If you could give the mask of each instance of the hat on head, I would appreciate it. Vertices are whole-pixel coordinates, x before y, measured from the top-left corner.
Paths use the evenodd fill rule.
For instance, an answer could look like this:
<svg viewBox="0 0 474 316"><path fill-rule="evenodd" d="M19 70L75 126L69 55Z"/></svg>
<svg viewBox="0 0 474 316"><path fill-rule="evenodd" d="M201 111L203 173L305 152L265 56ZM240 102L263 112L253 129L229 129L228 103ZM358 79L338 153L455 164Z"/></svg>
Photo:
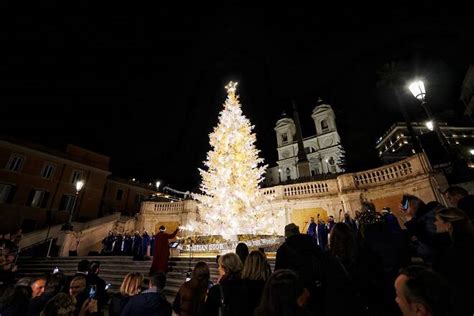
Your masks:
<svg viewBox="0 0 474 316"><path fill-rule="evenodd" d="M285 237L290 237L294 235L298 235L300 233L299 228L296 224L292 223L291 223L285 226Z"/></svg>

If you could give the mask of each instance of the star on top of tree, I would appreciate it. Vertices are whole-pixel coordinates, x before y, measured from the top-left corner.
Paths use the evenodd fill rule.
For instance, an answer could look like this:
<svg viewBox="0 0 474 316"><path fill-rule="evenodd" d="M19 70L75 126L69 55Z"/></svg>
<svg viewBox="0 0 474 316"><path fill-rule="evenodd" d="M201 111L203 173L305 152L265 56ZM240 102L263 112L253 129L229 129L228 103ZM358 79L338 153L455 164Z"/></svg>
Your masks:
<svg viewBox="0 0 474 316"><path fill-rule="evenodd" d="M234 95L236 90L236 86L238 85L238 82L235 82L231 81L225 86L225 90L226 89L228 94L230 95Z"/></svg>

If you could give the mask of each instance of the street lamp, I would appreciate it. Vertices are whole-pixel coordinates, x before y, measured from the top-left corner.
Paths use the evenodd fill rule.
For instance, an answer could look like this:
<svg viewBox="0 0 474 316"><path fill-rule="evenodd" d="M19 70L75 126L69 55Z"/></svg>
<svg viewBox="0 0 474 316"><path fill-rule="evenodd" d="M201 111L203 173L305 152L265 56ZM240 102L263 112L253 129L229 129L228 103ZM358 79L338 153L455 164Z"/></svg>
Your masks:
<svg viewBox="0 0 474 316"><path fill-rule="evenodd" d="M425 125L428 129L428 130L432 131L434 130L434 126L433 121L427 121L425 124Z"/></svg>
<svg viewBox="0 0 474 316"><path fill-rule="evenodd" d="M76 191L73 205L71 209L67 223L63 225L62 230L73 230L72 222L74 215L76 206L80 191L81 191L85 184L83 180L78 180L75 185Z"/></svg>
<svg viewBox="0 0 474 316"><path fill-rule="evenodd" d="M424 84L422 80L416 80L409 85L409 89L415 98L421 102L420 104L423 108L426 114L429 121L425 124L429 129L435 131L440 142L448 154L449 154L449 149L448 149L443 136L438 125L434 120L431 112L425 100L426 92Z"/></svg>

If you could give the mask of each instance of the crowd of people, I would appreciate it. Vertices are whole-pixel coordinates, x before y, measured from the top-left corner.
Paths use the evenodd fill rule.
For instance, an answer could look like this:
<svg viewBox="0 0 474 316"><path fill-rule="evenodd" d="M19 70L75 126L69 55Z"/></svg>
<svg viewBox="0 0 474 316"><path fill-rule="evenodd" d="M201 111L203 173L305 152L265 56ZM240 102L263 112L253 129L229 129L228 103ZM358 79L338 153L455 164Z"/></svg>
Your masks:
<svg viewBox="0 0 474 316"><path fill-rule="evenodd" d="M0 234L0 288L5 284L9 284L14 280L16 272L18 268L16 264L17 259L18 255L20 242L22 237L22 230L18 229L15 233Z"/></svg>
<svg viewBox="0 0 474 316"><path fill-rule="evenodd" d="M106 309L111 316L126 315L194 315L198 316L245 315L267 316L308 315L472 315L474 311L474 253L473 198L461 189L454 187L445 192L449 206L433 201L425 202L413 195L404 195L399 206L404 218L397 218L388 207L377 211L371 202L362 202L362 208L353 217L348 213L336 221L331 215L326 222L318 216L301 232L297 224L291 223L284 227L285 242L277 249L274 270L271 266L263 249L250 249L243 243L238 244L234 252L217 256L218 279L212 280L209 265L201 261L195 265L191 276L180 287L173 301L169 303L163 291L166 285L168 250L168 240L176 235L177 230L168 235L163 226L156 236L165 247L150 253L164 258L159 264L154 262L148 276L133 271L127 274L121 285L119 293L108 295L105 282L99 277L100 262L80 261L76 275L67 277L60 273L31 279L21 279L5 291L0 299L0 315L101 315ZM112 234L104 240L104 249L113 250L118 240L121 248L125 241ZM143 235L135 234L131 244L131 254L135 255L134 246L145 250Z"/></svg>

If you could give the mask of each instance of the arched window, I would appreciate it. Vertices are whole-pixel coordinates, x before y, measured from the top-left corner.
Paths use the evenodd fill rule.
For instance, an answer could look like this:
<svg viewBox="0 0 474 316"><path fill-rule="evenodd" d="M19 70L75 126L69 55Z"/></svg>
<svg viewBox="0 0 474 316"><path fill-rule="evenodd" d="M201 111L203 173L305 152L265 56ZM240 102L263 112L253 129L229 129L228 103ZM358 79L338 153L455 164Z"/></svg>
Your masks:
<svg viewBox="0 0 474 316"><path fill-rule="evenodd" d="M321 128L323 132L329 130L329 128L328 123L326 119L325 119L321 121Z"/></svg>

